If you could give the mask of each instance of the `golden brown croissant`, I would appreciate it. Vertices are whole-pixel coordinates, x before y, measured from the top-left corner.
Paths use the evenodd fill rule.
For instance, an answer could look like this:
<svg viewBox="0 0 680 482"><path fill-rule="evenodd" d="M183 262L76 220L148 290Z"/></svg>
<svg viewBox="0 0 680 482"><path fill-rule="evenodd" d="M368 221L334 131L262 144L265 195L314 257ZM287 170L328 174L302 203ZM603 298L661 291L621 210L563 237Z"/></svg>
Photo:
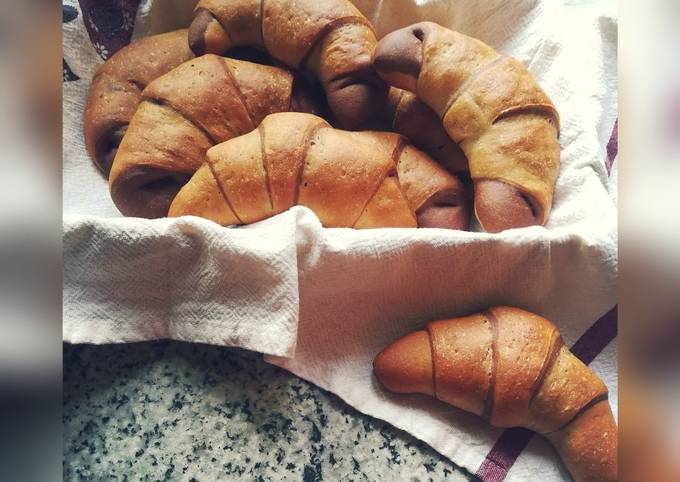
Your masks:
<svg viewBox="0 0 680 482"><path fill-rule="evenodd" d="M204 217L223 225L252 223L275 215L295 205L304 205L313 210L325 227L409 227L424 226L466 229L469 219L463 188L459 180L438 165L424 153L405 143L402 137L393 133L368 131L352 132L334 129L322 118L310 114L294 113L280 113L267 116L257 130L211 148L206 155L207 161L178 193L169 210L169 216L194 215Z"/></svg>
<svg viewBox="0 0 680 482"><path fill-rule="evenodd" d="M617 480L617 428L607 398L607 388L599 378L564 346L557 328L546 319L517 308L497 307L478 314L428 323L425 330L417 331L398 340L381 352L374 361L374 370L377 377L388 390L401 393L423 393L483 417L496 427L525 427L545 435L554 445L577 482L609 482Z"/></svg>
<svg viewBox="0 0 680 482"><path fill-rule="evenodd" d="M142 91L150 82L195 56L188 47L187 30L185 29L144 38L121 49L99 67L93 78L84 114L84 132L86 145L89 153L96 165L104 174L108 175L120 142L126 131L128 125L142 98Z"/></svg>
<svg viewBox="0 0 680 482"><path fill-rule="evenodd" d="M356 128L377 113L382 106L387 90L385 84L376 74L371 65L371 57L377 41L372 25L349 0L297 0L293 2L282 0L200 0L196 7L194 19L190 27L189 40L192 50L197 54L209 53L222 54L232 47L246 45L264 47L271 56L292 68L308 70L317 77L325 89L329 106L343 127Z"/></svg>
<svg viewBox="0 0 680 482"><path fill-rule="evenodd" d="M188 61L150 83L142 92L142 100L131 121L115 157L109 180L112 199L124 215L153 218L165 216L170 203L179 189L193 174L203 162L206 150L216 144L251 131L270 113L308 108L310 104L301 89L295 89L293 75L287 70L211 55L207 55Z"/></svg>
<svg viewBox="0 0 680 482"><path fill-rule="evenodd" d="M469 162L470 173L475 185L475 211L480 223L487 231L496 232L504 229L546 223L551 208L554 188L559 169L558 115L553 104L528 71L518 60L503 56L484 43L430 22L423 22L388 34L380 42L374 54L374 65L379 74L390 84L413 92L439 115L449 136L460 145Z"/></svg>

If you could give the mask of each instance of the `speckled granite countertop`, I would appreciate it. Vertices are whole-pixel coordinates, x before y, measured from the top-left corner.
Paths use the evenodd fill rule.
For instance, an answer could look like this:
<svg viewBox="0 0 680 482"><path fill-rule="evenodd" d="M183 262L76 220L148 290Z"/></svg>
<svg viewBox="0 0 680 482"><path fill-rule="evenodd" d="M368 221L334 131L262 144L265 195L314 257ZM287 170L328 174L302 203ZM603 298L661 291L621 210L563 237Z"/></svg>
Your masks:
<svg viewBox="0 0 680 482"><path fill-rule="evenodd" d="M64 345L64 390L63 394L64 480L127 481L165 481L272 480L311 481L437 480L466 481L476 479L440 456L426 445L385 423L359 413L334 396L276 367L266 364L258 354L216 347L175 342L156 342L125 345L92 346L86 345Z"/></svg>

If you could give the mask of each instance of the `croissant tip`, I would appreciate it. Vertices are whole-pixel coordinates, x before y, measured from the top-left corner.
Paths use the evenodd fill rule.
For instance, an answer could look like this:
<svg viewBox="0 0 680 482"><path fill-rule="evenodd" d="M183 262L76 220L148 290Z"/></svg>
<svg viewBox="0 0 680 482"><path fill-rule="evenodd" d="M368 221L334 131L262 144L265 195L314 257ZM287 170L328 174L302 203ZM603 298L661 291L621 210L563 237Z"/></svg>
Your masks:
<svg viewBox="0 0 680 482"><path fill-rule="evenodd" d="M475 182L474 206L476 216L484 230L491 233L497 233L509 229L525 227L542 224L541 216L532 199L527 195L514 186L500 180L490 179L480 179Z"/></svg>
<svg viewBox="0 0 680 482"><path fill-rule="evenodd" d="M188 180L190 175L150 166L132 166L122 171L110 179L110 190L112 199L123 215L153 219L167 216L169 208L177 193Z"/></svg>
<svg viewBox="0 0 680 482"><path fill-rule="evenodd" d="M94 152L93 158L98 169L108 178L112 168L118 149L127 130L128 124L123 124L114 126L110 129L97 141Z"/></svg>
<svg viewBox="0 0 680 482"><path fill-rule="evenodd" d="M221 54L227 51L231 47L229 37L212 13L206 9L201 8L196 11L188 31L188 37L189 47L196 56L200 56L208 53Z"/></svg>
<svg viewBox="0 0 680 482"><path fill-rule="evenodd" d="M423 60L422 53L423 43L422 29L413 26L397 30L388 34L380 40L373 55L373 63L374 67L381 77L389 84L412 92L416 92L417 80Z"/></svg>
<svg viewBox="0 0 680 482"><path fill-rule="evenodd" d="M421 393L433 395L432 359L428 332L421 330L410 334L396 341L379 353L374 360L373 367L376 376L383 386L390 391L398 393Z"/></svg>
<svg viewBox="0 0 680 482"><path fill-rule="evenodd" d="M416 214L419 227L440 228L458 230L467 230L469 227L469 209L465 194L458 189L453 188L441 191L432 196L417 210Z"/></svg>

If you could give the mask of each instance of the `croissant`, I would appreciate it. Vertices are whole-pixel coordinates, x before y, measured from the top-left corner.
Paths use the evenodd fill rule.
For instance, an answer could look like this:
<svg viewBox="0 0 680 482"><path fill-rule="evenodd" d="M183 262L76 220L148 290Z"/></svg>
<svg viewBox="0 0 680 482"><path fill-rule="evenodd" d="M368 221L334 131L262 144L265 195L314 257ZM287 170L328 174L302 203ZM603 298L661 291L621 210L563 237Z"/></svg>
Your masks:
<svg viewBox="0 0 680 482"><path fill-rule="evenodd" d="M419 100L415 94L392 86L389 90L386 104L380 115L381 119L388 124L390 130L406 136L413 145L423 150L449 171L459 176L467 176L468 168L467 159L461 149L448 135L444 129L441 121L435 112Z"/></svg>
<svg viewBox="0 0 680 482"><path fill-rule="evenodd" d="M372 68L371 57L377 42L375 33L371 24L349 0L297 0L293 2L278 0L199 0L195 10L195 15L189 30L189 40L192 50L198 55L205 53L221 54L232 47L245 45L264 47L272 57L292 68L307 70L316 76L324 87L329 105L341 126L348 128L356 128L377 113L383 104L387 89L385 85Z"/></svg>
<svg viewBox="0 0 680 482"><path fill-rule="evenodd" d="M323 226L364 228L381 227L412 227L421 226L466 229L469 219L463 188L459 180L422 152L404 142L402 137L393 133L368 131L350 132L332 128L324 119L310 114L296 113L279 113L267 116L257 130L213 147L207 153L206 162L179 192L169 208L169 216L194 215L203 217L224 225L252 223L275 215L295 205L305 205L316 213Z"/></svg>
<svg viewBox="0 0 680 482"><path fill-rule="evenodd" d="M545 435L556 448L576 482L608 482L617 480L617 429L607 398L607 388L593 372L572 354L564 344L556 327L544 318L517 308L497 307L478 314L428 323L425 330L417 331L398 340L381 352L374 360L374 371L379 381L389 390L400 393L422 393L483 417L496 427L525 427Z"/></svg>
<svg viewBox="0 0 680 482"><path fill-rule="evenodd" d="M108 175L120 142L135 111L142 97L142 91L151 81L168 72L194 56L188 45L187 30L185 29L144 38L121 49L99 67L94 76L91 85L84 114L84 137L89 154L95 164L104 174Z"/></svg>
<svg viewBox="0 0 680 482"><path fill-rule="evenodd" d="M388 34L380 42L374 54L374 65L379 74L390 84L413 92L439 115L448 134L462 149L468 159L470 172L475 188L475 213L482 227L491 233L510 228L545 224L551 208L554 188L559 169L558 114L552 102L523 65L513 58L503 56L484 43L430 22L423 22Z"/></svg>
<svg viewBox="0 0 680 482"><path fill-rule="evenodd" d="M204 161L205 153L211 146L254 130L265 116L273 112L313 109L313 101L307 98L303 89L298 89L291 73L284 69L211 55L206 55L186 62L150 83L143 91L141 101L118 148L109 178L111 197L123 215L153 218L165 216L173 197Z"/></svg>

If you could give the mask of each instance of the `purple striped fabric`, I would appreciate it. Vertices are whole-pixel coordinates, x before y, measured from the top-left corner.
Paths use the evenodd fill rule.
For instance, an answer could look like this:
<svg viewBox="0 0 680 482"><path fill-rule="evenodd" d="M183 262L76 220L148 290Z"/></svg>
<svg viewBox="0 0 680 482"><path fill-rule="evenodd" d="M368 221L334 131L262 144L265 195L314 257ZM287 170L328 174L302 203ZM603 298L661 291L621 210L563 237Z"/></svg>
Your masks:
<svg viewBox="0 0 680 482"><path fill-rule="evenodd" d="M571 348L573 354L586 364L590 364L596 357L617 335L618 323L618 306L615 306L586 331L576 342Z"/></svg>
<svg viewBox="0 0 680 482"><path fill-rule="evenodd" d="M527 445L534 433L527 429L521 428L512 428L504 431L492 448L480 466L476 474L479 478L485 482L500 482L504 480L515 461Z"/></svg>
<svg viewBox="0 0 680 482"><path fill-rule="evenodd" d="M609 141L607 145L607 155L606 164L607 173L610 174L613 163L617 155L618 151L618 118L615 122Z"/></svg>
<svg viewBox="0 0 680 482"><path fill-rule="evenodd" d="M103 60L107 60L117 51L130 43L135 21L135 17L141 0L79 0L82 13L82 19L94 48Z"/></svg>
<svg viewBox="0 0 680 482"><path fill-rule="evenodd" d="M476 474L483 482L500 482L504 480L513 464L532 438L534 432L521 428L512 428L504 431L498 439L478 469ZM594 359L617 335L617 321L618 315L617 306L615 306L584 333L571 348L572 352L586 364L591 363ZM618 152L618 118L614 125L607 147L607 158L605 162L607 173L611 174L611 169Z"/></svg>
<svg viewBox="0 0 680 482"><path fill-rule="evenodd" d="M485 482L500 482L504 480L517 458L528 444L534 433L526 429L520 428L513 428L504 431L498 439L478 469L476 475ZM617 335L618 306L615 306L588 329L574 344L571 348L572 353L582 361L587 364L591 363L595 358Z"/></svg>

